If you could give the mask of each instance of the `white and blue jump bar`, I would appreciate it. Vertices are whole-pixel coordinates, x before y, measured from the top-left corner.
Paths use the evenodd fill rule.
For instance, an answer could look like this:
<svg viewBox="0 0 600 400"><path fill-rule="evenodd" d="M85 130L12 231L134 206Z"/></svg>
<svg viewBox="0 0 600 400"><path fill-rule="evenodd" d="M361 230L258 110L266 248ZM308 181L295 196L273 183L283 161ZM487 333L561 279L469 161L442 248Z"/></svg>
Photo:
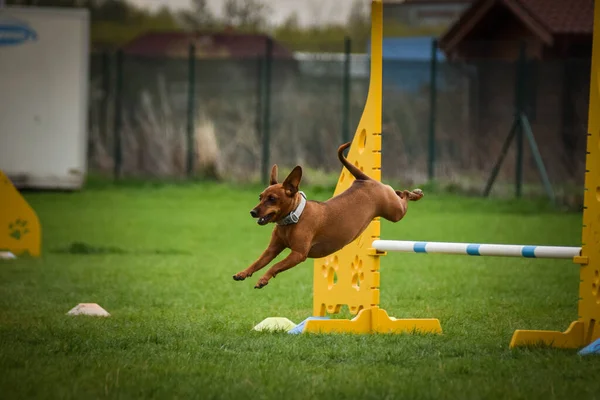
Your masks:
<svg viewBox="0 0 600 400"><path fill-rule="evenodd" d="M465 243L439 242L400 241L392 240L374 240L372 246L377 250L381 251L434 254L448 254L478 256L494 256L536 258L565 259L571 259L576 256L580 256L581 247L542 246L530 245L477 244Z"/></svg>

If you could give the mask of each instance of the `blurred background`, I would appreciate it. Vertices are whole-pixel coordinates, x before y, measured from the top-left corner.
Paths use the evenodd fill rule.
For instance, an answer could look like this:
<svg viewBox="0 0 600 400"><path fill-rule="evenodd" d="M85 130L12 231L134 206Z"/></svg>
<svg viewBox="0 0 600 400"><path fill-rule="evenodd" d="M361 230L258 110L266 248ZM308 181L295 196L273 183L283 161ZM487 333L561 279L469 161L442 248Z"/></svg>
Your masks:
<svg viewBox="0 0 600 400"><path fill-rule="evenodd" d="M291 1L255 0L5 0L4 11L23 6L28 9L83 8L89 13L89 31L86 104L85 169L79 174L110 179L173 180L203 179L253 183L263 182L272 162L284 170L303 164L306 183L334 185L341 168L335 156L337 146L353 137L368 92L370 51L370 1L359 0ZM443 190L481 195L498 163L497 177L490 194L494 196L547 196L549 187L560 203L580 207L583 192L593 18L593 0L384 0L383 180L404 186L427 185ZM7 163L0 165L19 186L27 187L28 171ZM498 165L504 143L509 144L504 162Z"/></svg>

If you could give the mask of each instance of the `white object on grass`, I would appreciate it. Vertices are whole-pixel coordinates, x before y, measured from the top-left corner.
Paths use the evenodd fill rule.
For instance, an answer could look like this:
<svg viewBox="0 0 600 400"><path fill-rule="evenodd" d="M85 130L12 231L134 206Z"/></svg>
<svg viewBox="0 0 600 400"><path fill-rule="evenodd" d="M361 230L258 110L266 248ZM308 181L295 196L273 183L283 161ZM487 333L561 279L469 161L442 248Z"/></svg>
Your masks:
<svg viewBox="0 0 600 400"><path fill-rule="evenodd" d="M16 257L13 253L6 251L7 252L4 251L0 252L0 259L16 259Z"/></svg>
<svg viewBox="0 0 600 400"><path fill-rule="evenodd" d="M72 309L66 314L71 315L81 315L100 316L107 317L111 315L100 306L95 303L80 303Z"/></svg>
<svg viewBox="0 0 600 400"><path fill-rule="evenodd" d="M288 331L296 327L296 324L288 319L283 317L269 317L262 321L253 328L253 330L258 331Z"/></svg>

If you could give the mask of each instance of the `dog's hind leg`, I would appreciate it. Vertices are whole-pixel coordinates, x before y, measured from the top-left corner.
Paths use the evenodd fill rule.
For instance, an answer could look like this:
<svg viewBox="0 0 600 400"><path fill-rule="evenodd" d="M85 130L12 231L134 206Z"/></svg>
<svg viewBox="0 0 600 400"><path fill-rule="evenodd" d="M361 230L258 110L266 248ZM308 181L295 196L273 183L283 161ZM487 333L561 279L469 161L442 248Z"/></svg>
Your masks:
<svg viewBox="0 0 600 400"><path fill-rule="evenodd" d="M423 197L423 193L419 188L412 191L406 190L401 191L397 190L393 190L390 186L385 206L382 208L380 216L392 222L398 222L406 215L408 208L408 201L418 201Z"/></svg>

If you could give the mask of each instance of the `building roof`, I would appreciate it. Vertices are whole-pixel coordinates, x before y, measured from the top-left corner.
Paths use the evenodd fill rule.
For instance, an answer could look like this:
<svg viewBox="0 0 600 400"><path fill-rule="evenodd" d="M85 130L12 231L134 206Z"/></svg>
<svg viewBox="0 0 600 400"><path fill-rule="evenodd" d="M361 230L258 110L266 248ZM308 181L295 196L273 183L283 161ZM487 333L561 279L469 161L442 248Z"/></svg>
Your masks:
<svg viewBox="0 0 600 400"><path fill-rule="evenodd" d="M543 25L552 33L578 33L591 34L593 30L594 0L517 0L516 2L520 4L529 14Z"/></svg>
<svg viewBox="0 0 600 400"><path fill-rule="evenodd" d="M143 56L188 56L190 43L195 43L197 58L220 58L224 57L241 58L254 58L263 56L266 52L267 35L255 34L245 34L228 32L216 33L206 33L174 31L170 32L151 32L138 37L124 46L123 51L127 54ZM277 42L273 40L273 58L293 58L292 52Z"/></svg>
<svg viewBox="0 0 600 400"><path fill-rule="evenodd" d="M417 37L405 37L383 38L382 47L384 60L422 61L430 62L431 58L432 41L436 38L428 36L419 36ZM438 48L437 53L438 60L444 60L446 55ZM370 41L367 44L367 54L370 54Z"/></svg>
<svg viewBox="0 0 600 400"><path fill-rule="evenodd" d="M440 45L445 51L449 51L483 20L489 12L499 5L507 9L545 43L551 45L555 36L562 35L591 35L593 31L594 0L475 0L473 3L440 39Z"/></svg>
<svg viewBox="0 0 600 400"><path fill-rule="evenodd" d="M473 2L475 0L383 0L384 5L408 5L429 4L468 4Z"/></svg>

